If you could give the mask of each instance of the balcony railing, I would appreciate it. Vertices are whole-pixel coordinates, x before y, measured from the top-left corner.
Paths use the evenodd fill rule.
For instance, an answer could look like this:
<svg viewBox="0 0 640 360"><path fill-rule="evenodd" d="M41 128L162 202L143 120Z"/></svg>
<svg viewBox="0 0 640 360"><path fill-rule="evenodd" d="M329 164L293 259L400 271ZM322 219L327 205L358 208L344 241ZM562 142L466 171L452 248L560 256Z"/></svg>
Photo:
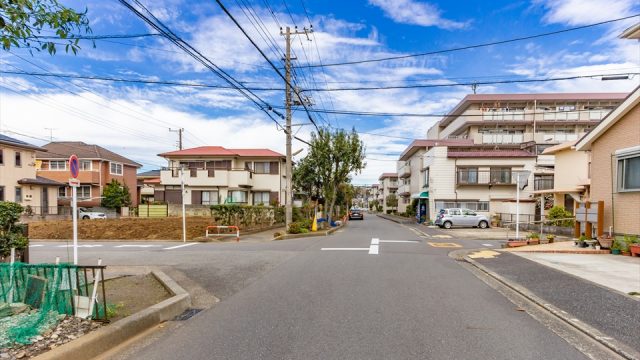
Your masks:
<svg viewBox="0 0 640 360"><path fill-rule="evenodd" d="M517 176L517 172L510 170L501 169L499 170L488 170L466 169L457 169L456 180L456 186L469 185L516 185Z"/></svg>
<svg viewBox="0 0 640 360"><path fill-rule="evenodd" d="M399 168L398 172L398 176L401 178L409 177L411 174L411 169L410 165L406 164Z"/></svg>
<svg viewBox="0 0 640 360"><path fill-rule="evenodd" d="M554 188L554 177L555 176L551 175L550 176L546 176L536 177L534 180L534 189L535 191L544 190L549 190Z"/></svg>
<svg viewBox="0 0 640 360"><path fill-rule="evenodd" d="M504 134L490 133L482 134L482 144L518 144L524 142L524 134Z"/></svg>

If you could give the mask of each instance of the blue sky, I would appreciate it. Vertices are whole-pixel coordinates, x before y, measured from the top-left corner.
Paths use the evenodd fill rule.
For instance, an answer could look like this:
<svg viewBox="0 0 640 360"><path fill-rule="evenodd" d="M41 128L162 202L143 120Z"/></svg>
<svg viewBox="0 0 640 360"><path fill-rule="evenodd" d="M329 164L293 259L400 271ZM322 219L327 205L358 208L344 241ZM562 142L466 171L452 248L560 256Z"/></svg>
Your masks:
<svg viewBox="0 0 640 360"><path fill-rule="evenodd" d="M279 26L308 27L311 22L315 31L308 42L304 36L294 39L293 48L298 64L344 62L438 50L560 30L640 13L640 3L630 0L596 0L464 1L372 0L364 1L276 0L224 0L226 6L275 64L280 65L284 40L279 34ZM284 135L267 116L234 90L140 85L2 74L0 85L0 131L36 144L44 144L52 133L54 140L78 140L105 146L144 164L145 170L165 164L155 154L176 148L176 135L167 128L186 128L185 146L218 145L229 147L265 147L284 152ZM297 70L296 85L303 88L403 85L430 82L468 82L495 79L520 79L615 73L640 72L640 43L616 38L622 30L639 21L635 19L533 40L430 56L366 64ZM95 48L85 40L78 55L33 53L20 48L0 53L0 68L5 71L17 70L221 84L221 80L164 39L157 37L95 41ZM141 1L159 19L225 71L250 87L283 87L282 81L214 1ZM361 135L367 147L367 169L353 180L357 183L374 183L382 171L395 171L395 158L413 138L422 138L438 118L345 116L324 114L314 116L319 124L388 136ZM314 108L381 112L446 113L471 90L469 86L423 89L403 89L348 92L313 93ZM93 34L137 34L154 32L115 0L92 2L62 1L75 9L87 8ZM598 78L531 84L488 85L477 88L482 93L629 91L640 83L640 75L629 80L603 82ZM283 91L262 91L258 95L271 105L282 106ZM308 139L313 127L306 125L294 128L299 138ZM293 123L307 123L306 116L296 111ZM294 151L307 146L294 141ZM260 19L260 28L251 23L254 18Z"/></svg>

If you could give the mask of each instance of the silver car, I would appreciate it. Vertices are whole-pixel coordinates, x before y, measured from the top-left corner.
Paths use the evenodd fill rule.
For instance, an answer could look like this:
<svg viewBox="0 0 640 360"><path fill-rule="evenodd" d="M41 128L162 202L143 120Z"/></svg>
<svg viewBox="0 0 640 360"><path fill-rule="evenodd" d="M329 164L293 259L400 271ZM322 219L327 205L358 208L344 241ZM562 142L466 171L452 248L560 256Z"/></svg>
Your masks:
<svg viewBox="0 0 640 360"><path fill-rule="evenodd" d="M451 208L447 209L441 209L435 220L435 224L440 227L448 229L454 226L465 227L478 227L484 229L489 227L489 221L487 217L483 215L479 215L468 209Z"/></svg>

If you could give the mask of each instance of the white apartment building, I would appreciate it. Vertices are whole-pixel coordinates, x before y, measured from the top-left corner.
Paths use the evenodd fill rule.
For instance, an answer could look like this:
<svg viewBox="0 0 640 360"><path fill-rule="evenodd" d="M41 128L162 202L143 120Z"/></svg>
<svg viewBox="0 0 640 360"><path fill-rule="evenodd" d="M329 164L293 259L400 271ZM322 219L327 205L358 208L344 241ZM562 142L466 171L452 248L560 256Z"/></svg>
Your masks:
<svg viewBox="0 0 640 360"><path fill-rule="evenodd" d="M389 210L396 210L395 207L389 207L387 203L387 197L392 194L397 196L398 190L398 175L395 173L382 173L379 178L380 183L378 197L380 203L383 207L383 213L385 213ZM400 205L401 200L398 196L398 205Z"/></svg>
<svg viewBox="0 0 640 360"><path fill-rule="evenodd" d="M160 171L160 186L155 186L154 201L164 201L168 203L182 203L180 168L183 174L182 178L185 184L185 204L202 205L232 204L253 205L263 204L268 205L275 203L283 204L285 197L285 156L269 149L228 149L218 146L205 146L158 154L168 160L168 167Z"/></svg>

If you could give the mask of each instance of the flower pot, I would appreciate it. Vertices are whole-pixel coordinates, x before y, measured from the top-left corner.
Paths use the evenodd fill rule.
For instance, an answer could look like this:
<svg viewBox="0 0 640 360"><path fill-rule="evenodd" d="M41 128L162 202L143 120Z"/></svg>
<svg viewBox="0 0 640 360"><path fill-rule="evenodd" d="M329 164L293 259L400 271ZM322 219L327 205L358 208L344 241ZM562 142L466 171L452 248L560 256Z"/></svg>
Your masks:
<svg viewBox="0 0 640 360"><path fill-rule="evenodd" d="M599 251L600 249L601 251L601 246L599 245L595 245L595 249Z"/></svg>
<svg viewBox="0 0 640 360"><path fill-rule="evenodd" d="M620 253L621 253L619 249L612 249L611 252L612 255L620 255Z"/></svg>
<svg viewBox="0 0 640 360"><path fill-rule="evenodd" d="M640 244L633 244L629 246L629 249L632 256L640 256Z"/></svg>
<svg viewBox="0 0 640 360"><path fill-rule="evenodd" d="M540 239L538 238L531 238L528 240L528 244L531 245L538 245L540 241Z"/></svg>
<svg viewBox="0 0 640 360"><path fill-rule="evenodd" d="M630 251L626 250L627 251L621 251L621 254L624 256L631 256L631 255Z"/></svg>
<svg viewBox="0 0 640 360"><path fill-rule="evenodd" d="M600 237L602 238L598 238L598 242L600 243L601 247L606 249L610 249L613 243L613 238L605 237Z"/></svg>
<svg viewBox="0 0 640 360"><path fill-rule="evenodd" d="M528 245L526 240L522 240L510 239L507 242L507 246L510 247L516 247Z"/></svg>

